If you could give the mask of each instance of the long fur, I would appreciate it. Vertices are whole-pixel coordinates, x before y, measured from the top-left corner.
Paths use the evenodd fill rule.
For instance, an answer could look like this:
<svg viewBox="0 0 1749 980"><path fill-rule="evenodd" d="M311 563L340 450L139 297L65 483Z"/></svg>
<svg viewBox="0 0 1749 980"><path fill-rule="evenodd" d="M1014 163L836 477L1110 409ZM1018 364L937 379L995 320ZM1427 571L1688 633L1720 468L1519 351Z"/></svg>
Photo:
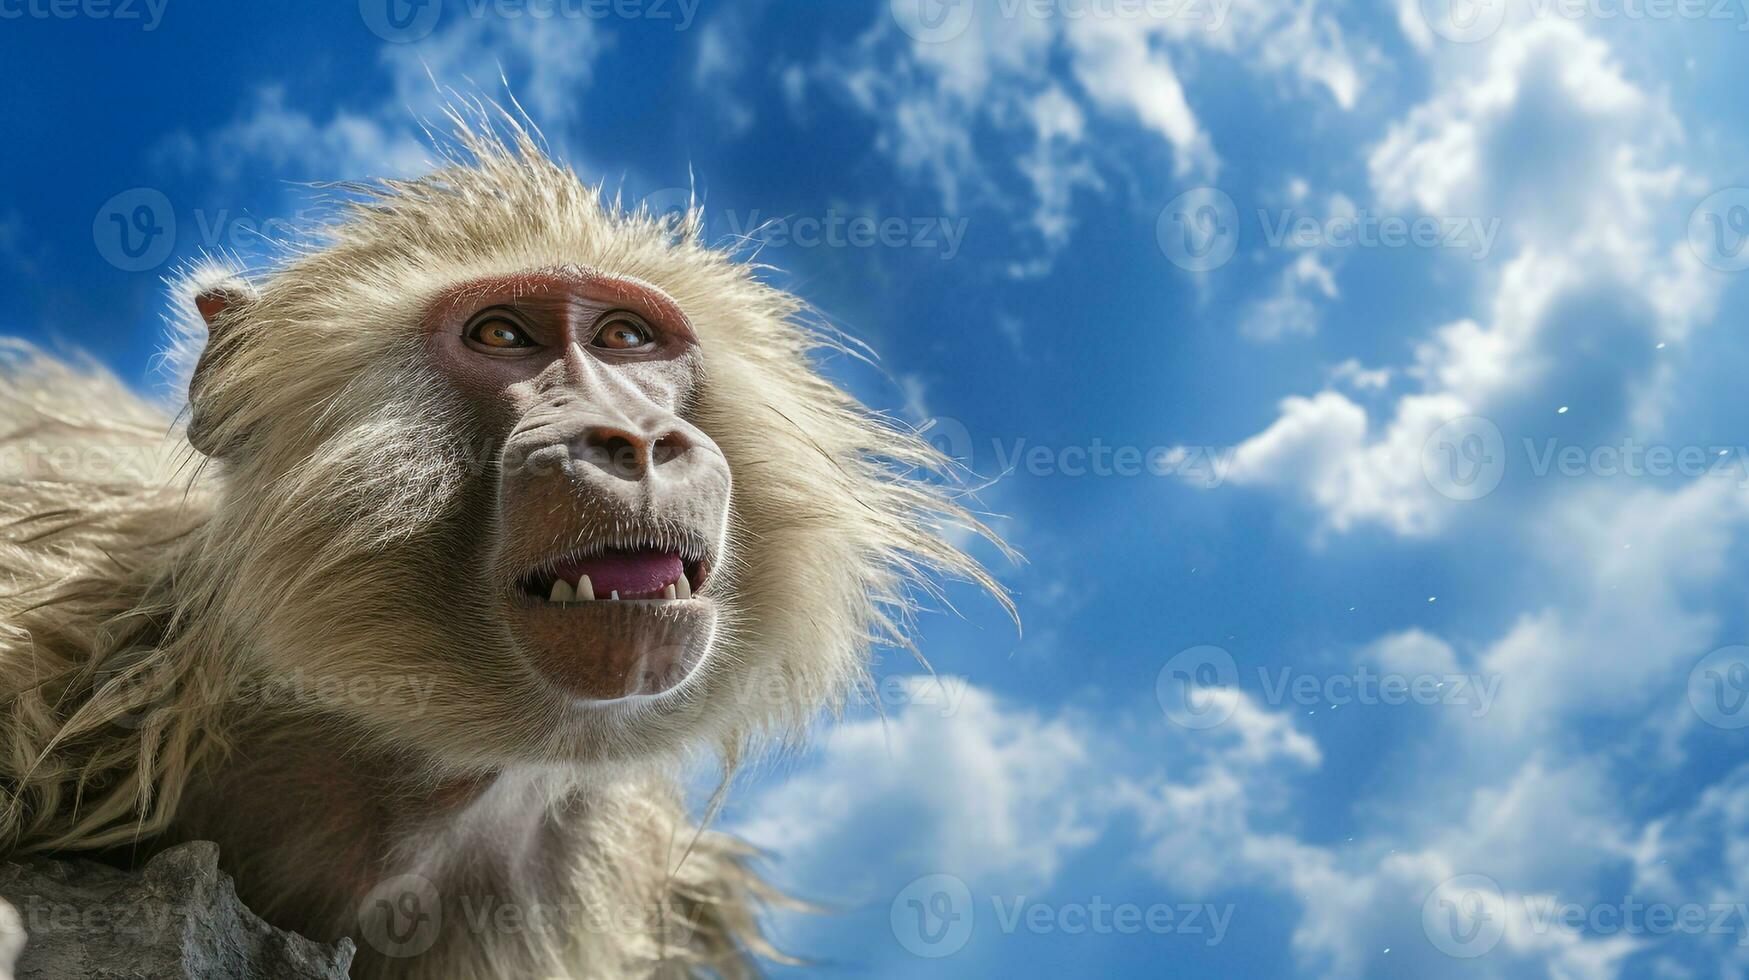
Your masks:
<svg viewBox="0 0 1749 980"><path fill-rule="evenodd" d="M677 762L702 738L729 770L769 738L792 738L864 679L870 644L904 644L914 591L942 573L1000 589L945 533L950 526L983 528L954 498L947 461L913 433L876 417L818 373L812 357L838 343L794 296L763 283L749 263L702 240L699 211L677 219L624 210L547 157L537 137L507 118L487 125L460 117L443 165L425 178L344 188L340 215L273 267L253 272L206 264L177 284L176 360L186 368L203 348L223 365L194 395L202 446L243 447L220 464L193 451L178 423L90 363L63 361L14 343L0 364L0 774L0 850L65 851L115 848L166 834L196 773L224 765L247 692L305 666L345 679L359 662L408 670L437 651L491 647L484 627L426 616L431 581L467 581L428 550L469 506L467 476L483 450L454 438L450 396L418 365L415 326L422 305L455 281L534 268L583 266L660 285L688 312L700 337L709 382L688 416L720 444L734 473L729 563L721 573L730 623L685 727L654 721L637 746L595 745L617 767L550 778L544 791L556 802L592 786L588 858L575 869L578 894L669 902L690 922L684 943L588 951L595 965L561 963L552 949L489 950L451 975L520 975L525 970L601 975L639 963L736 975L769 948L757 937L756 907L774 897L748 870L743 848L690 822L677 789ZM388 705L347 721L365 738L417 742L451 769L505 766L503 746L564 759L536 730L546 719L479 707L505 692L439 675L430 710L417 714ZM224 281L249 299L210 346L191 297Z"/></svg>

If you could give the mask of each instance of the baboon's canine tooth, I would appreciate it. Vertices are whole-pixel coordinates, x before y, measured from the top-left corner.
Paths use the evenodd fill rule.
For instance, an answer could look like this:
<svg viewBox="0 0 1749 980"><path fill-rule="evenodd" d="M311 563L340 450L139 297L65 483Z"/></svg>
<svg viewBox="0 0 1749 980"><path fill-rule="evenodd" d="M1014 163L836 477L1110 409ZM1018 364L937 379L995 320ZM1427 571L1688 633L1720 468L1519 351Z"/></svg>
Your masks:
<svg viewBox="0 0 1749 980"><path fill-rule="evenodd" d="M576 599L580 601L593 601L595 597L591 580L587 573L580 577L575 590Z"/></svg>
<svg viewBox="0 0 1749 980"><path fill-rule="evenodd" d="M673 584L674 596L680 599L685 599L690 598L692 593L689 579L683 571Z"/></svg>
<svg viewBox="0 0 1749 980"><path fill-rule="evenodd" d="M549 602L568 602L573 600L574 594L572 586L561 578L554 581L549 597Z"/></svg>

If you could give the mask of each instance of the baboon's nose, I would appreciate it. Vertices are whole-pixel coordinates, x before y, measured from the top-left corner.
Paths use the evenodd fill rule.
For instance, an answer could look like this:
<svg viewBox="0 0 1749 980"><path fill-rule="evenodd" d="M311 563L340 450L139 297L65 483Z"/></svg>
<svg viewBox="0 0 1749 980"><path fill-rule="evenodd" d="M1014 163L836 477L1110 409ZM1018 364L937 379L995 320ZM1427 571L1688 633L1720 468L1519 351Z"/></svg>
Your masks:
<svg viewBox="0 0 1749 980"><path fill-rule="evenodd" d="M620 425L593 425L588 426L574 445L577 457L613 476L634 480L647 478L663 466L683 459L693 447L692 441L678 429L667 427L655 427L653 431Z"/></svg>

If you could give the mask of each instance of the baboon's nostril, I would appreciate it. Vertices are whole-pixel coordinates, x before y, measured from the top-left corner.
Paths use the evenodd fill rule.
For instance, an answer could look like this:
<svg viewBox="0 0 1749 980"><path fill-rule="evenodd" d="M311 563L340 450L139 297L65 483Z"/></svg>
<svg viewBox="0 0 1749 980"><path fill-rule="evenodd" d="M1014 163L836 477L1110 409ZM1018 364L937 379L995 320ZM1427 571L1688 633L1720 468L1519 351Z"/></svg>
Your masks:
<svg viewBox="0 0 1749 980"><path fill-rule="evenodd" d="M646 468L646 442L634 434L618 428L598 426L589 428L585 438L586 445L604 458L603 468L615 474L634 477L641 475Z"/></svg>
<svg viewBox="0 0 1749 980"><path fill-rule="evenodd" d="M680 458L691 448L692 443L683 433L670 429L652 439L629 428L614 426L590 426L582 437L589 455L599 467L616 476L637 479L647 476L650 469Z"/></svg>
<svg viewBox="0 0 1749 980"><path fill-rule="evenodd" d="M654 464L659 466L683 455L691 446L690 440L683 434L677 431L669 431L658 438L653 447L651 454Z"/></svg>

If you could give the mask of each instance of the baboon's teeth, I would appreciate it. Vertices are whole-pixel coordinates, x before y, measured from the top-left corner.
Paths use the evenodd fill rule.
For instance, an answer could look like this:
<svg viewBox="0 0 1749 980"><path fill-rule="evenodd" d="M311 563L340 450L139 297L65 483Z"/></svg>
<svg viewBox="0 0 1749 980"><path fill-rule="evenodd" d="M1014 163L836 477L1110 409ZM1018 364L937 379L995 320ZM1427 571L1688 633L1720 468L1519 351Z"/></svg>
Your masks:
<svg viewBox="0 0 1749 980"><path fill-rule="evenodd" d="M591 576L585 574L580 576L574 586L564 578L557 578L551 585L546 601L556 604L571 604L597 601L597 596ZM692 598L693 590L689 579L684 572L662 588L660 596L649 596L654 600L686 600ZM621 601L619 590L611 590L606 601Z"/></svg>

